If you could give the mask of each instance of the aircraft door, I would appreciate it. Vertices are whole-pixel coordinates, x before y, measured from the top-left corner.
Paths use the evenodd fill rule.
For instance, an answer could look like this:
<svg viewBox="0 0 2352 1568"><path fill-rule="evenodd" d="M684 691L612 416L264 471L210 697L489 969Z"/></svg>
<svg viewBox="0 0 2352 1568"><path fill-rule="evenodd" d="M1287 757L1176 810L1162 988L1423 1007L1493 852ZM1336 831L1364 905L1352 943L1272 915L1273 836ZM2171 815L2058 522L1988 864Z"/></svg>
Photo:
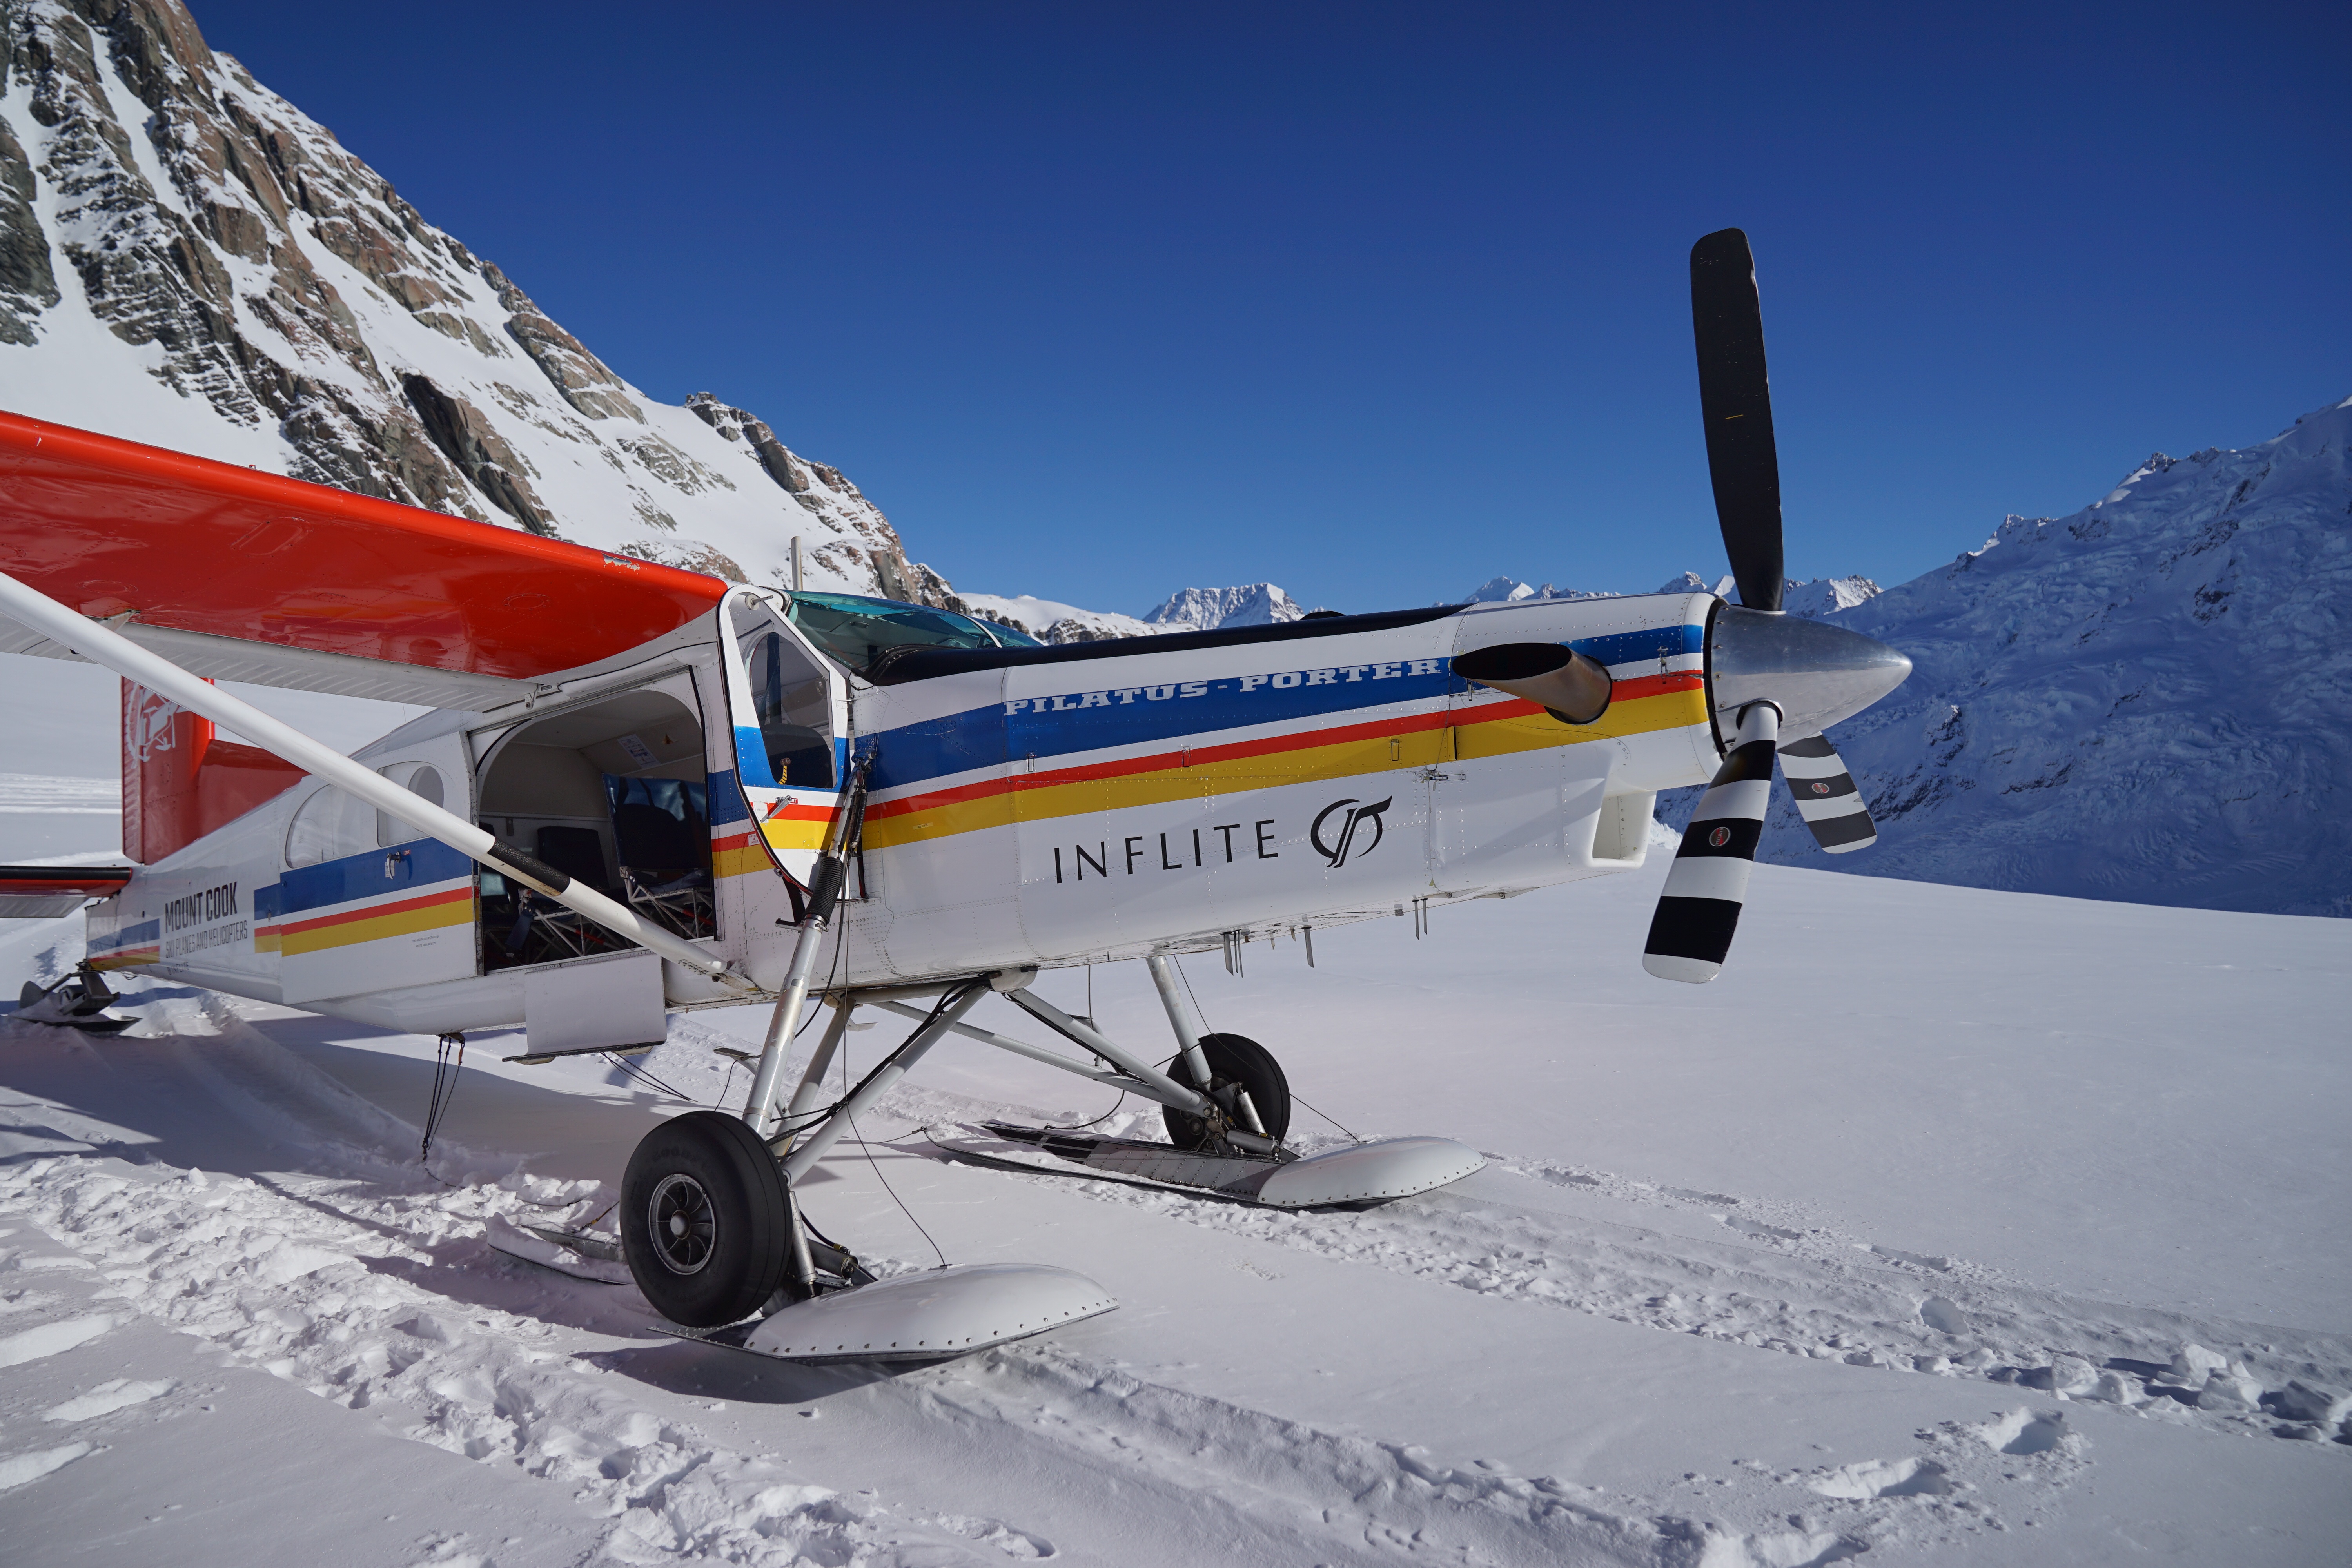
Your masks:
<svg viewBox="0 0 2352 1568"><path fill-rule="evenodd" d="M779 868L804 889L841 790L848 761L846 689L839 671L814 651L781 614L781 603L766 590L746 588L731 593L719 613L726 653L727 692L733 739L733 768L726 788L714 768L711 793L714 867L721 878ZM722 818L722 809L737 810L735 818Z"/></svg>
<svg viewBox="0 0 2352 1568"><path fill-rule="evenodd" d="M466 978L475 974L476 867L466 857L332 787L314 781L288 822L278 883L256 891L253 914L257 946L274 942L279 957L283 1000L291 1005ZM451 734L399 749L389 761L362 755L377 772L427 801L464 816L468 810L469 776L461 739Z"/></svg>
<svg viewBox="0 0 2352 1568"><path fill-rule="evenodd" d="M689 941L720 939L729 927L715 894L709 821L720 809L738 813L732 785L713 793L703 693L710 681L688 668L550 710L474 737L482 752L476 818L487 830ZM481 958L485 973L604 956L623 950L621 939L490 871L481 873Z"/></svg>

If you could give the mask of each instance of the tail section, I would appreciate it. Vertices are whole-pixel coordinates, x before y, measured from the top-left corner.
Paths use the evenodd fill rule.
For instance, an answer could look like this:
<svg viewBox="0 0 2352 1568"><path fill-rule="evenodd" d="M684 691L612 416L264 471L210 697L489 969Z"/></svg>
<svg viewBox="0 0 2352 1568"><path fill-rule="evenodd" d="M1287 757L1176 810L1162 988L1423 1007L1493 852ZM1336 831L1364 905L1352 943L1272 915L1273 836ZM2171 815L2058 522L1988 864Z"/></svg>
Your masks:
<svg viewBox="0 0 2352 1568"><path fill-rule="evenodd" d="M126 679L121 691L123 850L129 859L144 864L154 863L289 789L307 775L299 769L258 748L217 740L214 722Z"/></svg>

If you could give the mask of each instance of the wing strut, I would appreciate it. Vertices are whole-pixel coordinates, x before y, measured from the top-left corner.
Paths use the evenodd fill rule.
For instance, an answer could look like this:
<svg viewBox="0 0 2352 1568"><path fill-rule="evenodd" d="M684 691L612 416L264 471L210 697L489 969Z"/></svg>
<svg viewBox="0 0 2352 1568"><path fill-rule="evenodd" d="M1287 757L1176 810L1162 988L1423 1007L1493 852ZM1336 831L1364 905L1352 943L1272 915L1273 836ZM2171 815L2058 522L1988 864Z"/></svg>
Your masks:
<svg viewBox="0 0 2352 1568"><path fill-rule="evenodd" d="M532 889L683 968L747 994L760 994L760 986L706 952L474 825L434 805L96 622L0 572L0 614L43 633L76 655L98 663L235 731L295 765L484 865Z"/></svg>

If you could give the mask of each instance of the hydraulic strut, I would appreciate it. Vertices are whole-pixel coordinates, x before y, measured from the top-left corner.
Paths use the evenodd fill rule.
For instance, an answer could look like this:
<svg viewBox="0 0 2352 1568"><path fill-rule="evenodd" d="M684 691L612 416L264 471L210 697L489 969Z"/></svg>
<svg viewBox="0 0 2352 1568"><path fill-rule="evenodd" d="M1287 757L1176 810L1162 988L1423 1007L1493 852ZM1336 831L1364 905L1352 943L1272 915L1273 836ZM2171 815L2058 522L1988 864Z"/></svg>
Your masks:
<svg viewBox="0 0 2352 1568"><path fill-rule="evenodd" d="M856 762L810 879L806 915L801 926L785 982L772 1016L742 1118L756 1132L768 1137L786 1058L804 1007L819 952L840 896L849 859L861 843L868 775L875 755L870 751Z"/></svg>

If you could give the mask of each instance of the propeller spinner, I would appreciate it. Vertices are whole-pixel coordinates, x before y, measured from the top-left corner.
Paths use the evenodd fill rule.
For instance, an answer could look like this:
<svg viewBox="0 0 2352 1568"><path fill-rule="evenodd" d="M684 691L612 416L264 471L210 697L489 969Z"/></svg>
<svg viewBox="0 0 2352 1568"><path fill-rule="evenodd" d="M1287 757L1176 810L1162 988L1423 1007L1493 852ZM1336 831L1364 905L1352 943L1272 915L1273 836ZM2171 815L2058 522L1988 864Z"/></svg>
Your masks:
<svg viewBox="0 0 2352 1568"><path fill-rule="evenodd" d="M1845 853L1874 843L1876 831L1853 781L1822 731L1895 689L1912 668L1906 656L1850 629L1783 615L1783 554L1779 478L1754 262L1745 233L1733 227L1702 237L1691 253L1693 316L1709 468L1723 538L1742 603L1718 608L1709 629L1709 692L1725 760L1686 827L1645 943L1644 967L1661 978L1704 984L1720 971L1739 920L1778 760L1801 816L1825 852Z"/></svg>

